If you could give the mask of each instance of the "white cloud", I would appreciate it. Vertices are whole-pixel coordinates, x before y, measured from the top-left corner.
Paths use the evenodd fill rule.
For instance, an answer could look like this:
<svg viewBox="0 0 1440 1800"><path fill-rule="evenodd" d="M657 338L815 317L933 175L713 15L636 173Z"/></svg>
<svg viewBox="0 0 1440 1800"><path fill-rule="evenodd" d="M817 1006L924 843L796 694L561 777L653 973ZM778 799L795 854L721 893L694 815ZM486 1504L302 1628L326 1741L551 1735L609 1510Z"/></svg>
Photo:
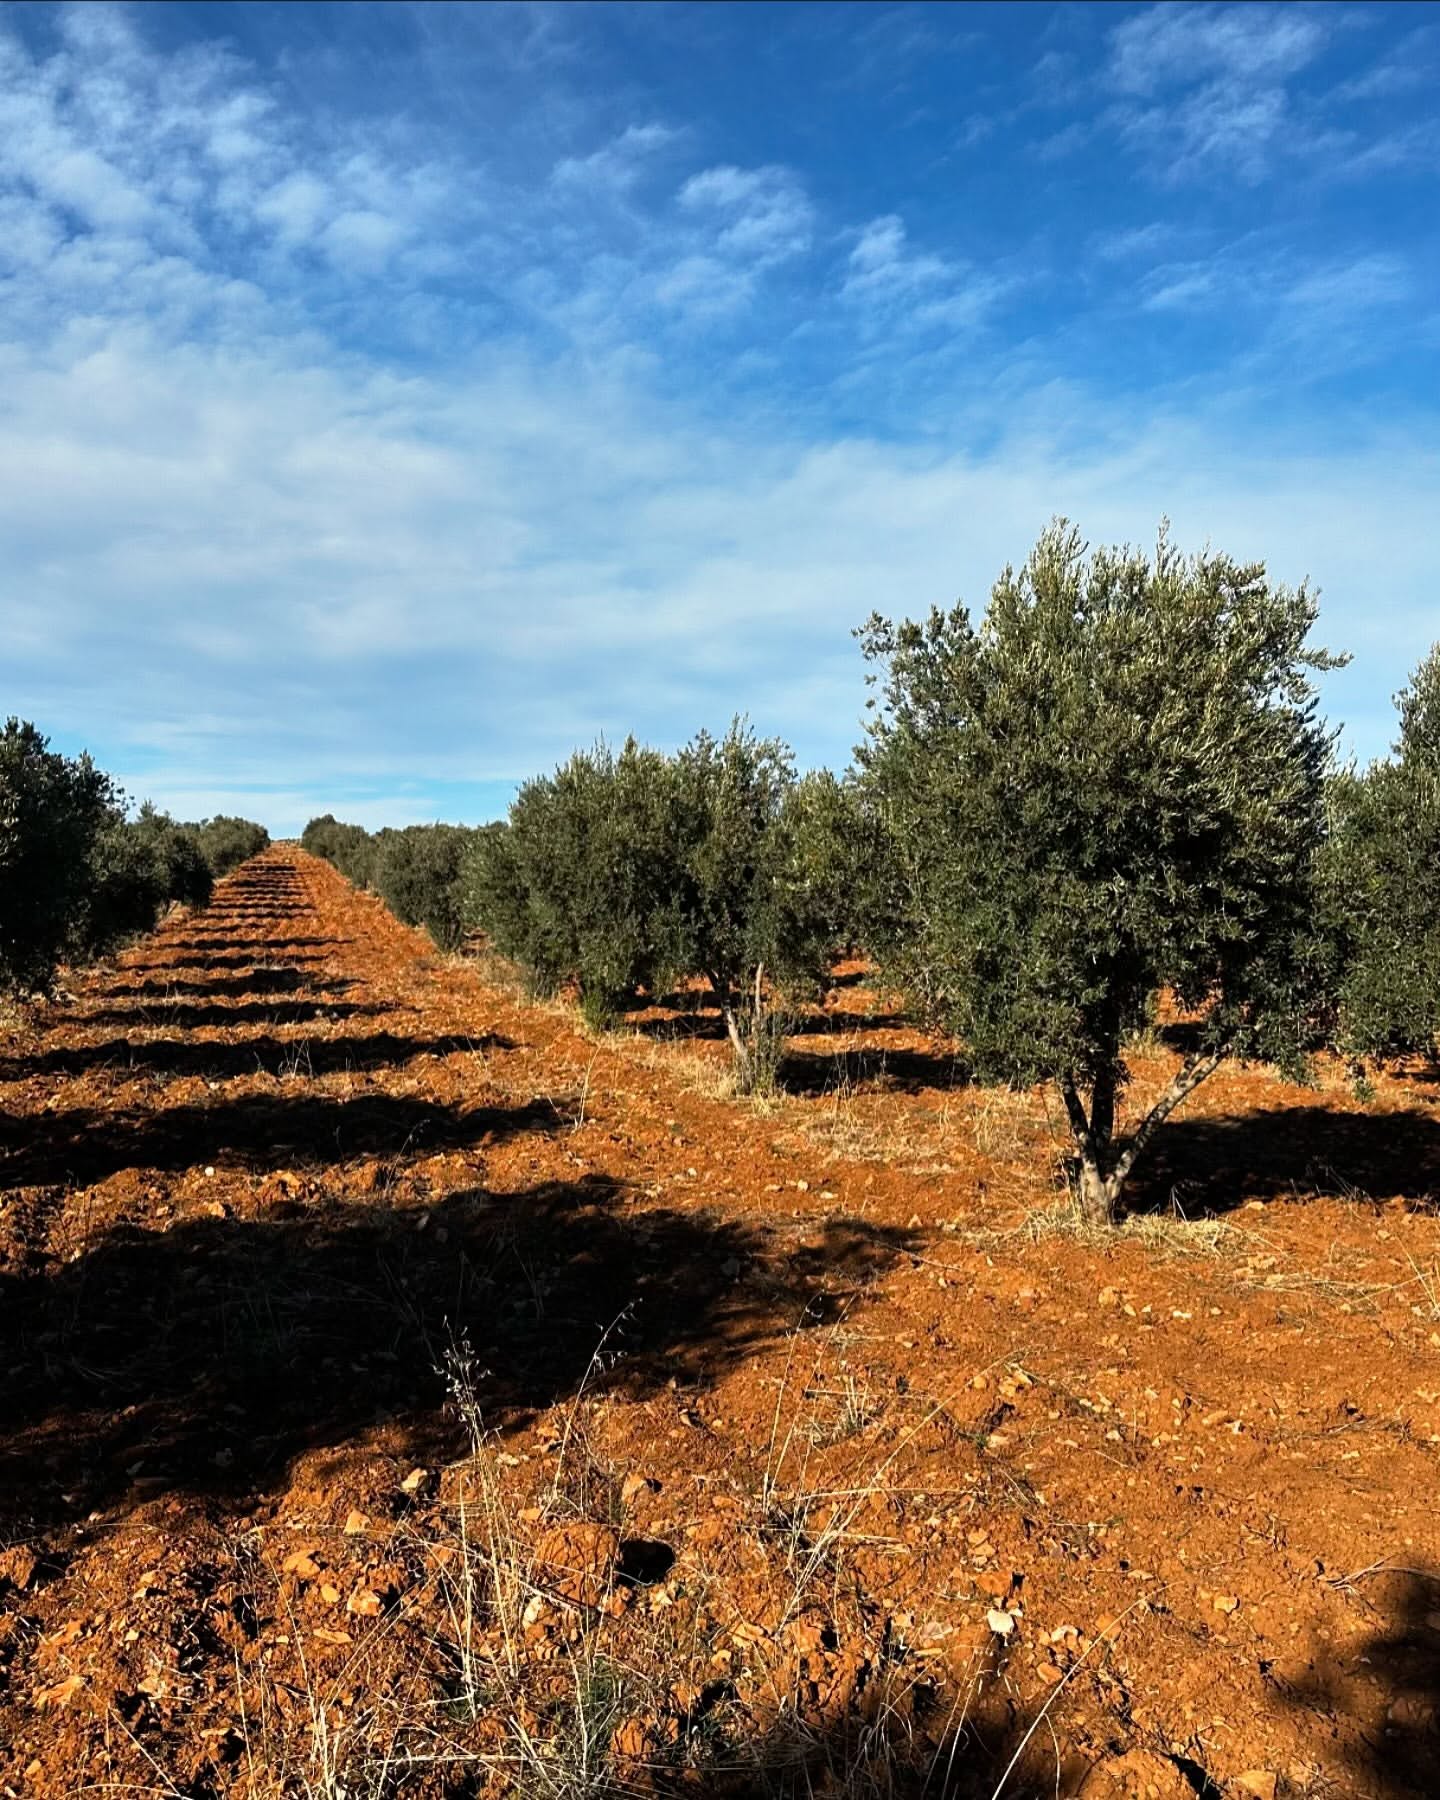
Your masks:
<svg viewBox="0 0 1440 1800"><path fill-rule="evenodd" d="M709 168L689 178L680 191L679 200L682 210L718 221L715 249L740 260L768 266L803 253L810 247L813 231L813 207L793 172L777 166L748 169L727 165Z"/></svg>
<svg viewBox="0 0 1440 1800"><path fill-rule="evenodd" d="M334 803L372 818L416 816L420 783L519 777L602 731L676 741L743 709L814 757L845 760L864 696L850 629L873 608L914 612L962 592L975 601L1057 509L1098 537L1147 537L1163 511L1186 543L1206 537L1328 585L1331 637L1370 656L1376 692L1400 685L1433 595L1434 444L1353 433L1334 453L1285 446L1220 383L1182 418L1157 399L1062 384L1042 345L980 360L965 334L995 314L1009 289L1004 272L910 236L898 211L859 226L824 217L795 169L720 162L682 178L683 134L639 124L523 183L398 149L396 132L319 129L222 54L164 57L144 49L122 14L64 14L60 48L34 59L1 30L0 231L0 609L10 704L111 753L136 790L185 811L253 810L283 826ZM1155 307L1247 302L1273 312L1267 343L1304 342L1307 362L1352 353L1367 320L1408 291L1403 262L1212 259L1153 225L1100 245L1101 256L1171 257L1131 286ZM900 392L934 442L871 441L827 423L866 379ZM785 381L808 356L819 400L807 411L776 381L757 403L741 371L763 367ZM423 350L386 364L355 316ZM1375 606L1375 544L1385 544L1385 609ZM1272 46L1257 66L1273 74L1299 53ZM1231 68L1213 42L1194 66ZM845 246L839 272L816 244Z"/></svg>
<svg viewBox="0 0 1440 1800"><path fill-rule="evenodd" d="M366 272L382 268L390 256L408 235L407 227L400 219L372 209L360 208L341 212L326 228L320 239L328 256L338 264L351 271Z"/></svg>
<svg viewBox="0 0 1440 1800"><path fill-rule="evenodd" d="M1100 234L1093 244L1095 255L1108 262L1126 261L1150 256L1175 240L1178 228L1168 220L1155 220L1140 226L1126 228Z"/></svg>
<svg viewBox="0 0 1440 1800"><path fill-rule="evenodd" d="M1280 7L1241 5L1219 6L1162 4L1128 16L1112 31L1110 74L1116 86L1129 93L1148 94L1173 84L1186 85L1207 77L1246 84L1279 79L1298 71L1316 58L1327 43L1329 27L1322 11L1296 5Z"/></svg>
<svg viewBox="0 0 1440 1800"><path fill-rule="evenodd" d="M256 219L273 228L281 243L293 245L309 242L316 236L321 220L331 212L334 204L330 189L311 172L302 170L288 174L262 193L254 206Z"/></svg>
<svg viewBox="0 0 1440 1800"><path fill-rule="evenodd" d="M1257 185L1281 164L1304 168L1313 177L1338 175L1369 147L1338 111L1345 84L1322 98L1314 86L1321 57L1344 34L1363 27L1364 15L1346 8L1297 5L1159 5L1124 18L1110 34L1107 79L1119 98L1103 118L1144 160L1154 178L1171 183L1218 175Z"/></svg>
<svg viewBox="0 0 1440 1800"><path fill-rule="evenodd" d="M665 126L654 122L643 125L629 125L618 137L587 156L561 158L552 172L552 183L559 188L619 198L628 195L658 152L673 142L677 133Z"/></svg>
<svg viewBox="0 0 1440 1800"><path fill-rule="evenodd" d="M293 351L176 350L124 332L82 354L55 344L45 367L0 369L11 403L0 433L0 526L11 574L0 591L13 701L48 723L153 757L308 796L295 815L322 808L334 784L521 776L602 730L676 740L739 709L796 738L805 756L845 760L861 707L860 669L847 633L872 607L913 612L962 594L980 601L1003 561L1021 554L1053 510L1071 511L1096 538L1146 538L1163 510L1187 544L1210 537L1295 579L1309 570L1330 590L1326 632L1385 670L1381 686L1397 686L1421 632L1433 573L1427 526L1440 462L1414 443L1357 442L1332 455L1275 460L1262 442L1237 445L1229 419L1135 418L1078 393L1055 406L1103 434L1067 449L1041 414L980 457L845 439L803 445L740 428L726 435L603 375L505 362L434 380L315 367ZM1386 542L1386 609L1375 608L1373 543ZM1370 749L1388 725L1366 724Z"/></svg>
<svg viewBox="0 0 1440 1800"><path fill-rule="evenodd" d="M893 214L876 218L864 227L850 253L841 291L843 298L869 319L872 330L887 329L900 321L917 328L970 329L980 323L1006 290L1008 283L997 275L983 273L933 254L910 252L904 220Z"/></svg>

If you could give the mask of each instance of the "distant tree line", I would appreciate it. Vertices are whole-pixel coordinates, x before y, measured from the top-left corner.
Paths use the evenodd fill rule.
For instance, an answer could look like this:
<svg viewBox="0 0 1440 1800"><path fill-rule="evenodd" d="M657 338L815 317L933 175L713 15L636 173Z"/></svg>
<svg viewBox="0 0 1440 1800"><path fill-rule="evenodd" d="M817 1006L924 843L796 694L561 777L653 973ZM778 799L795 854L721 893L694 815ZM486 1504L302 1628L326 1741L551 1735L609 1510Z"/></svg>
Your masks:
<svg viewBox="0 0 1440 1800"><path fill-rule="evenodd" d="M0 989L22 995L50 992L60 963L86 963L151 930L173 904L200 908L209 902L214 881L270 843L265 828L244 819L222 817L180 824L147 803L131 818L122 792L88 755L68 757L54 750L33 725L11 717L0 735Z"/></svg>

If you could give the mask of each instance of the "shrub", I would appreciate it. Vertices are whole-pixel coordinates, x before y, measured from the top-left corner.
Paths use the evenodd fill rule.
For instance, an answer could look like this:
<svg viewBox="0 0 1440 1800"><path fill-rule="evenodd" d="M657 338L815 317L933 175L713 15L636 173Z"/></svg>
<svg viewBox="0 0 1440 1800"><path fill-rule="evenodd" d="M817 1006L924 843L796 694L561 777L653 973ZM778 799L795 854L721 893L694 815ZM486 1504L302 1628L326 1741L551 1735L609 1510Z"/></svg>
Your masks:
<svg viewBox="0 0 1440 1800"><path fill-rule="evenodd" d="M328 861L355 886L365 888L372 886L377 844L386 834L372 835L361 826L339 822L329 814L310 820L302 834L301 843L303 849Z"/></svg>
<svg viewBox="0 0 1440 1800"><path fill-rule="evenodd" d="M799 987L818 985L845 930L846 873L843 860L853 811L844 789L827 774L796 781L789 752L737 722L720 741L702 733L673 759L629 741L617 756L603 744L522 788L505 823L475 834L461 876L465 911L502 953L518 961L541 992L575 981L586 1019L601 1025L642 989L654 994L681 975L698 975L708 981L725 1020L741 1088L769 1085L784 1047L784 1020L773 1009Z"/></svg>
<svg viewBox="0 0 1440 1800"><path fill-rule="evenodd" d="M734 1054L737 1086L746 1092L772 1084L783 1048L783 1020L773 1015L789 995L818 988L850 930L845 901L848 883L847 802L835 778L821 773L796 782L790 751L777 740L761 740L738 719L721 740L702 733L676 757L673 898L675 957L708 981L721 1012Z"/></svg>
<svg viewBox="0 0 1440 1800"><path fill-rule="evenodd" d="M332 850L335 834L340 824L331 813L311 818L301 832L300 842L302 849L307 853L333 862Z"/></svg>
<svg viewBox="0 0 1440 1800"><path fill-rule="evenodd" d="M97 838L117 817L118 795L111 782L86 755L71 759L49 749L47 740L30 724L10 718L0 736L0 984L23 993L47 991L83 911L90 880L91 857Z"/></svg>
<svg viewBox="0 0 1440 1800"><path fill-rule="evenodd" d="M495 951L517 963L538 990L546 985L536 974L536 958L531 940L531 890L521 863L521 849L511 821L492 822L474 831L463 853L457 881L463 923L470 929L483 931Z"/></svg>
<svg viewBox="0 0 1440 1800"><path fill-rule="evenodd" d="M464 936L458 880L461 860L471 833L462 827L433 823L378 835L369 874L371 885L403 923L425 927L439 948L453 951Z"/></svg>
<svg viewBox="0 0 1440 1800"><path fill-rule="evenodd" d="M268 847L271 840L267 830L255 822L232 816L219 815L184 827L194 838L213 876L219 878Z"/></svg>
<svg viewBox="0 0 1440 1800"><path fill-rule="evenodd" d="M978 1074L1006 1081L1055 1080L1076 1142L1082 1203L1090 1217L1114 1218L1129 1170L1155 1129L1228 1053L1268 1056L1297 1069L1309 1023L1304 955L1330 740L1318 721L1310 672L1335 664L1304 645L1317 613L1311 594L1270 585L1263 570L1208 553L1186 560L1161 536L1154 558L1124 549L1087 554L1076 532L1061 521L1045 532L1023 569L1002 574L978 631L963 607L897 626L874 616L862 634L867 654L885 671L879 706L859 758L883 863L871 890L871 942L901 984L963 1039ZM1128 1074L1121 1049L1163 988L1201 1015L1198 1045L1127 1141L1116 1134L1116 1108Z"/></svg>
<svg viewBox="0 0 1440 1800"><path fill-rule="evenodd" d="M1321 863L1323 917L1336 980L1335 1038L1338 1048L1357 1061L1369 1058L1380 1062L1420 1052L1434 1058L1440 1023L1440 648L1436 646L1398 697L1401 725L1392 760L1376 763L1361 775L1349 770L1331 784L1330 837Z"/></svg>
<svg viewBox="0 0 1440 1800"><path fill-rule="evenodd" d="M153 928L172 903L203 907L210 898L212 879L210 868L190 828L179 825L146 803L133 822L116 813L95 838L89 858L87 892L66 946L76 960L94 958Z"/></svg>
<svg viewBox="0 0 1440 1800"><path fill-rule="evenodd" d="M654 992L686 967L678 953L674 882L677 791L672 769L663 756L629 741L617 756L603 742L590 752L578 752L552 776L526 782L503 824L487 826L473 836L460 882L466 918L484 929L496 949L522 966L536 990L546 994L574 981L587 1019L598 1025L609 1021L642 987Z"/></svg>

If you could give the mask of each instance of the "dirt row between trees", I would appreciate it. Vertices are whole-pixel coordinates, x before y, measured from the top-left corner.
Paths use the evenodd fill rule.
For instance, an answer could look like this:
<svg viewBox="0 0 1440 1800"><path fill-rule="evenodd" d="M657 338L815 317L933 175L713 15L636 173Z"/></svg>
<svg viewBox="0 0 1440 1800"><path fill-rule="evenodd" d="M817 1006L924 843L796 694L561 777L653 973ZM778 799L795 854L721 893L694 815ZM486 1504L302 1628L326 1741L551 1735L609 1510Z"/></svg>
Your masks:
<svg viewBox="0 0 1440 1800"><path fill-rule="evenodd" d="M985 1095L855 981L793 1043L795 1097L764 1111L712 1097L707 1021L654 1010L602 1040L434 950L321 863L280 845L221 884L208 911L176 921L0 1041L0 1791L19 1797L118 1785L182 1796L637 1792L1404 1796L1435 1793L1440 1752L1440 1542L1433 1511L1440 1436L1440 1091L1420 1078L1392 1084L1365 1110L1338 1084L1300 1091L1239 1070L1218 1075L1157 1160L1149 1200L1221 1203L1224 1217L1192 1224L1159 1215L1107 1242L1061 1227L1044 1096ZM1136 1071L1141 1095L1174 1064L1158 1041Z"/></svg>

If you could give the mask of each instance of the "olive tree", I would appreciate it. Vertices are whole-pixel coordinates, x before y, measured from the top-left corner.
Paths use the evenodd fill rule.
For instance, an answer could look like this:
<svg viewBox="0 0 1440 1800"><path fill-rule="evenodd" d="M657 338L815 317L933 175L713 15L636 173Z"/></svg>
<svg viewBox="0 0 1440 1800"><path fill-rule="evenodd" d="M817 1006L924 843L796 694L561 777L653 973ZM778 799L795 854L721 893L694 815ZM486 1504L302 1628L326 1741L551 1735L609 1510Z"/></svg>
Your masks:
<svg viewBox="0 0 1440 1800"><path fill-rule="evenodd" d="M209 902L212 888L211 870L193 833L147 802L132 821L117 810L95 837L88 859L86 890L67 941L68 952L77 962L101 956L128 940L153 929L172 903L201 908Z"/></svg>
<svg viewBox="0 0 1440 1800"><path fill-rule="evenodd" d="M1395 749L1398 760L1407 770L1440 776L1440 642L1436 642L1418 667L1409 683L1395 699L1400 715L1400 734Z"/></svg>
<svg viewBox="0 0 1440 1800"><path fill-rule="evenodd" d="M629 741L618 755L602 744L523 786L503 824L485 827L472 840L461 876L466 916L545 993L574 982L587 1018L600 1025L642 990L653 996L678 977L697 976L711 987L733 1048L738 1085L746 1089L772 1078L783 1040L783 1015L772 1002L802 984L819 982L846 930L848 887L841 856L852 811L847 793L827 774L796 778L789 751L737 722L720 740L703 733L672 758Z"/></svg>
<svg viewBox="0 0 1440 1800"><path fill-rule="evenodd" d="M520 964L538 991L548 994L573 981L591 1023L603 1025L643 988L652 993L684 971L677 920L673 860L676 841L678 793L672 766L663 755L631 740L617 753L604 743L575 754L552 774L524 783L504 823L483 828L469 846L461 879L464 911L469 922L484 929L496 950Z"/></svg>
<svg viewBox="0 0 1440 1800"><path fill-rule="evenodd" d="M1020 569L1006 568L977 627L963 606L899 624L874 616L860 634L880 688L858 764L879 858L870 895L870 943L900 983L963 1040L980 1078L1056 1082L1075 1142L1082 1208L1097 1221L1116 1218L1127 1178L1152 1134L1227 1054L1268 1057L1297 1069L1308 1025L1304 952L1331 739L1319 721L1312 675L1338 661L1306 644L1317 613L1312 593L1272 584L1262 568L1211 552L1182 557L1162 530L1153 556L1125 548L1088 552L1075 528L1057 520ZM1117 1129L1127 1038L1147 1021L1161 989L1200 1016L1197 1041L1157 1100L1127 1133Z"/></svg>
<svg viewBox="0 0 1440 1800"><path fill-rule="evenodd" d="M472 834L466 828L439 823L407 827L378 835L370 882L385 903L405 924L424 927L440 950L451 951L458 947L464 934L458 877L462 858Z"/></svg>
<svg viewBox="0 0 1440 1800"><path fill-rule="evenodd" d="M737 1086L744 1092L773 1080L783 1043L785 1013L773 1000L820 984L848 933L848 800L839 783L823 772L797 780L791 753L780 741L760 739L739 719L720 740L701 732L675 759L678 801L673 884L678 900L678 951L689 970L709 982L733 1050Z"/></svg>
<svg viewBox="0 0 1440 1800"><path fill-rule="evenodd" d="M219 878L231 872L243 862L263 851L271 843L268 831L256 822L228 815L217 815L185 826L197 842L214 877Z"/></svg>
<svg viewBox="0 0 1440 1800"><path fill-rule="evenodd" d="M1360 1065L1421 1053L1435 1058L1440 1027L1440 646L1435 646L1398 697L1400 729L1393 756L1360 773L1350 769L1337 776L1330 789L1330 835L1322 861L1322 905L1327 944L1336 972L1336 1046Z"/></svg>
<svg viewBox="0 0 1440 1800"><path fill-rule="evenodd" d="M310 820L302 832L301 847L307 852L328 861L353 885L363 888L371 887L381 840L387 833L372 834L360 825L338 821L329 813Z"/></svg>
<svg viewBox="0 0 1440 1800"><path fill-rule="evenodd" d="M84 910L91 881L91 859L97 837L119 817L119 797L110 779L85 754L72 759L50 749L48 741L34 726L11 717L0 735L0 985L23 993L47 991Z"/></svg>

